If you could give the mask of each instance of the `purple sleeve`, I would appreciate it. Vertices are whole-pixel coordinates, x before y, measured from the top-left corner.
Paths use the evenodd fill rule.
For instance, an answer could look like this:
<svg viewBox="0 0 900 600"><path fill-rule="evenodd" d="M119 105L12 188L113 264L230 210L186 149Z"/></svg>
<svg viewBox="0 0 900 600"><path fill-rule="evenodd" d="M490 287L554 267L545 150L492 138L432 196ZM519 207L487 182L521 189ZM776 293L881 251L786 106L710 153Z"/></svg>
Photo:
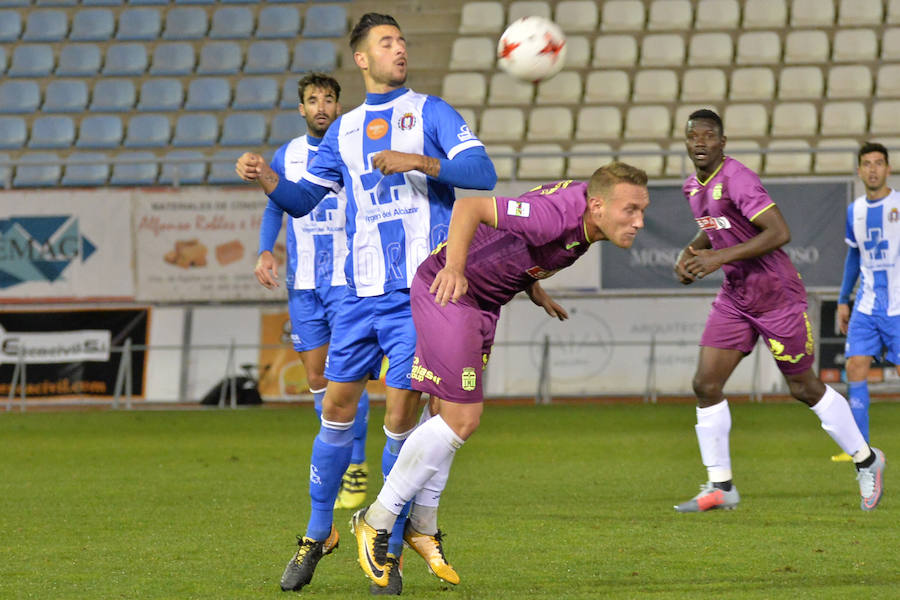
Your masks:
<svg viewBox="0 0 900 600"><path fill-rule="evenodd" d="M495 197L495 207L497 219L497 229L509 232L524 240L529 245L540 246L548 243L559 237L566 229L565 213L562 206L550 196L542 196L538 194L527 193L517 198L512 198L499 196Z"/></svg>
<svg viewBox="0 0 900 600"><path fill-rule="evenodd" d="M757 216L774 203L757 175L748 169L746 169L730 182L732 200L741 212L748 220L753 221Z"/></svg>

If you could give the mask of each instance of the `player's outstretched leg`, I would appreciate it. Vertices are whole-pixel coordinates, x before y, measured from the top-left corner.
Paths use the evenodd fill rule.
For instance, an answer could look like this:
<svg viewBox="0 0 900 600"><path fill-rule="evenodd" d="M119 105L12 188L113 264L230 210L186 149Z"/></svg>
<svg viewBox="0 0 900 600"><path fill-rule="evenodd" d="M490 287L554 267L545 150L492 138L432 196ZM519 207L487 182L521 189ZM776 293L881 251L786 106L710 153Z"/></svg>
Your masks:
<svg viewBox="0 0 900 600"><path fill-rule="evenodd" d="M333 525L330 535L324 541L318 541L302 536L298 536L298 549L287 565L281 579L280 583L282 591L298 591L311 582L317 564L323 556L331 553L339 544L339 534Z"/></svg>
<svg viewBox="0 0 900 600"><path fill-rule="evenodd" d="M387 560L387 555L389 531L385 529L375 529L368 524L365 519L366 509L359 509L352 517L350 523L351 532L355 535L358 547L358 561L364 573L376 584L381 587L387 586L389 582L389 576L392 566Z"/></svg>
<svg viewBox="0 0 900 600"><path fill-rule="evenodd" d="M859 485L861 500L861 509L865 511L870 511L875 509L880 501L883 490L883 477L886 461L884 454L881 450L873 447L871 449L875 459L867 467L857 466L857 478Z"/></svg>
<svg viewBox="0 0 900 600"><path fill-rule="evenodd" d="M700 493L691 499L674 507L676 511L685 513L692 512L705 512L710 510L719 509L730 510L736 507L740 500L736 486L730 483L730 489L726 490L721 487L717 487L713 482L707 482L700 487Z"/></svg>
<svg viewBox="0 0 900 600"><path fill-rule="evenodd" d="M367 435L369 408L369 400L367 392L363 391L359 401L353 427L353 448L351 458L351 463L343 475L340 489L334 505L335 509L351 509L360 507L364 504L367 492L368 469L365 450Z"/></svg>

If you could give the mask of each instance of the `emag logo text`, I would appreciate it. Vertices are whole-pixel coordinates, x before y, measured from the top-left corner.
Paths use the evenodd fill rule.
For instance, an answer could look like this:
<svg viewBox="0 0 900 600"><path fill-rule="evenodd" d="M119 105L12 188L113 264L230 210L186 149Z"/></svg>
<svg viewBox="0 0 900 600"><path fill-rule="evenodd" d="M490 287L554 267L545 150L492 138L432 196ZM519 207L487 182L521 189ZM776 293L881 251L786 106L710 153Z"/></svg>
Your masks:
<svg viewBox="0 0 900 600"><path fill-rule="evenodd" d="M53 282L59 280L70 264L77 261L85 262L96 250L96 246L80 233L78 218L70 215L60 216L25 216L0 219L0 290L28 281Z"/></svg>

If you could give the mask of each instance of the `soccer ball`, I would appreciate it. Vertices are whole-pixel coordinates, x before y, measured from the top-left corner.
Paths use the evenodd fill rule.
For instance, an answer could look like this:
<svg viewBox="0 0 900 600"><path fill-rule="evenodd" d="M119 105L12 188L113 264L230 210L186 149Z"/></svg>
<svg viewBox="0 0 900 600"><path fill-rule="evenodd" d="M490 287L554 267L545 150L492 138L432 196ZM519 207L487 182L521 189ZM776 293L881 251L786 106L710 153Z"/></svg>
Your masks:
<svg viewBox="0 0 900 600"><path fill-rule="evenodd" d="M565 36L559 26L550 20L537 16L528 16L519 19L510 24L501 36L498 45L498 64L505 71L516 78L535 83L553 76L563 68L567 49Z"/></svg>

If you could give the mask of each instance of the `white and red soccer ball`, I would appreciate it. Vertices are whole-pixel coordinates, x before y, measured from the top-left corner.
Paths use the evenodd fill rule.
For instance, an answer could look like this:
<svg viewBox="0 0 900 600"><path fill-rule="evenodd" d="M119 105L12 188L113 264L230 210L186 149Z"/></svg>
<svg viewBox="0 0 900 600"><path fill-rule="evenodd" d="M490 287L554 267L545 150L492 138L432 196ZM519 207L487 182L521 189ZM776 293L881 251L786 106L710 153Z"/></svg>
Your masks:
<svg viewBox="0 0 900 600"><path fill-rule="evenodd" d="M550 78L563 68L567 49L565 35L557 24L545 18L537 16L527 16L519 19L510 24L500 37L497 53L499 66L512 76L525 81L536 82Z"/></svg>

